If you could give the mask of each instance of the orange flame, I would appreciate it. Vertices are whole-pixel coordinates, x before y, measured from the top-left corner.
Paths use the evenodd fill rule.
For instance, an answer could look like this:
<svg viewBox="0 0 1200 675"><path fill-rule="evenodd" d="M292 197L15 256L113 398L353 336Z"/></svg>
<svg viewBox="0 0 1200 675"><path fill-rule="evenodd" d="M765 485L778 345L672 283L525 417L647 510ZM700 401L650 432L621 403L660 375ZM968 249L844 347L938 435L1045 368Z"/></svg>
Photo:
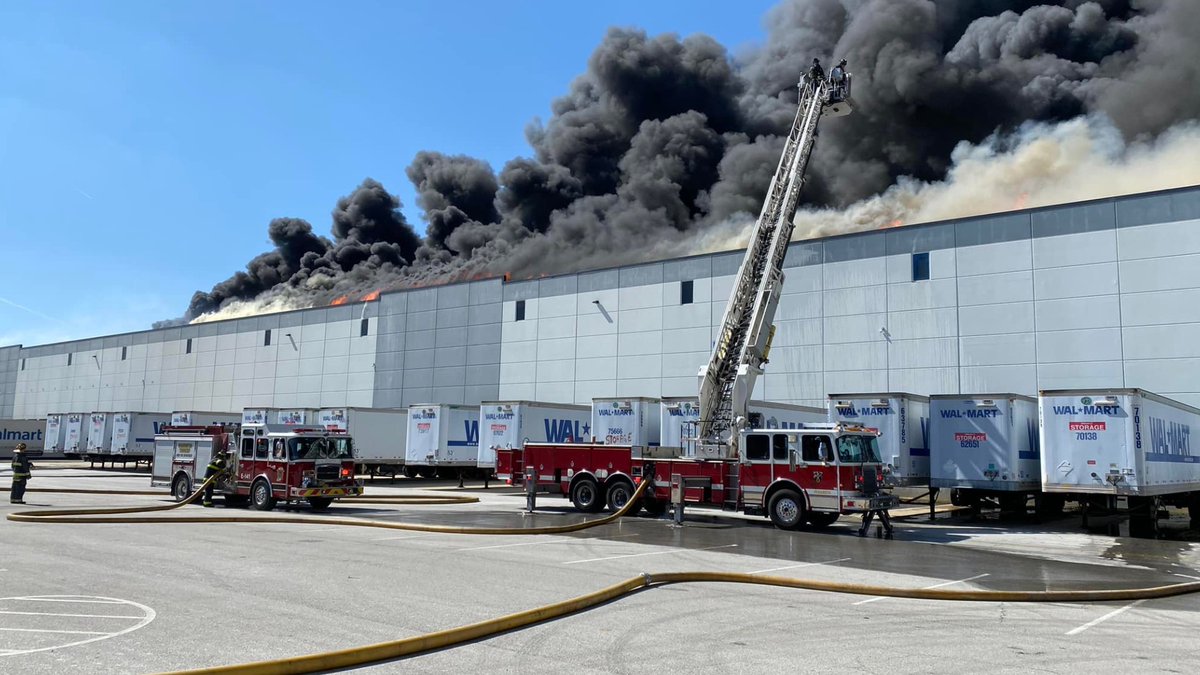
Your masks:
<svg viewBox="0 0 1200 675"><path fill-rule="evenodd" d="M377 289L362 297L362 302L369 302L373 301L378 300L381 294L381 290Z"/></svg>
<svg viewBox="0 0 1200 675"><path fill-rule="evenodd" d="M901 219L895 219L888 223L885 227L892 228L899 227L904 224Z"/></svg>
<svg viewBox="0 0 1200 675"><path fill-rule="evenodd" d="M348 296L342 295L335 299L330 303L330 306L336 306L344 304L348 301Z"/></svg>

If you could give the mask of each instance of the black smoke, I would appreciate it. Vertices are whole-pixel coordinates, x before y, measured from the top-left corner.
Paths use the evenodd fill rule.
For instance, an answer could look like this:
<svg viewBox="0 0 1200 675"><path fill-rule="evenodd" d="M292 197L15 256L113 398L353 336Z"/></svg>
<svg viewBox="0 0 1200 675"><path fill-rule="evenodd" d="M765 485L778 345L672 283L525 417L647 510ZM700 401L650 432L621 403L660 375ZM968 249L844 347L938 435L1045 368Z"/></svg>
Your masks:
<svg viewBox="0 0 1200 675"><path fill-rule="evenodd" d="M510 272L520 276L639 261L683 250L721 225L753 218L759 209L796 107L796 82L814 56L829 62L846 57L854 77L855 114L823 124L803 198L809 206L842 206L882 192L903 176L932 181L945 176L955 146L1010 132L1031 121L1054 122L1086 115L1106 115L1129 140L1153 139L1179 123L1200 118L1200 3L1186 0L1071 0L1054 4L1026 1L974 0L786 0L764 18L768 38L753 53L736 57L708 36L650 35L635 29L611 29L565 94L553 102L551 118L527 128L531 156L510 160L497 175L487 163L468 157L421 151L407 169L429 230L421 242L396 209L399 203L376 183L368 181L335 209L331 241L314 236L306 223L292 234L270 235L276 248L192 302L190 317L239 300L285 296L301 307L352 292Z"/></svg>

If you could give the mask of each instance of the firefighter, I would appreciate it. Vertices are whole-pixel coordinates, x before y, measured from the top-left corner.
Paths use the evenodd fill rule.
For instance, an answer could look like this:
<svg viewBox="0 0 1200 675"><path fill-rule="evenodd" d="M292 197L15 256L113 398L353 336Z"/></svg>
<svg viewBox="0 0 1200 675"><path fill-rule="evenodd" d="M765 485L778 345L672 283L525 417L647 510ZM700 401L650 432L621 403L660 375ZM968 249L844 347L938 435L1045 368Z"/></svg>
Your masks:
<svg viewBox="0 0 1200 675"><path fill-rule="evenodd" d="M228 466L227 458L227 451L223 450L207 465L205 476L206 483L211 478L218 476L226 471ZM203 502L204 507L214 507L213 498L214 486L217 481L215 480L206 485L204 493Z"/></svg>
<svg viewBox="0 0 1200 675"><path fill-rule="evenodd" d="M829 81L833 88L835 98L845 98L846 70L847 61L843 58L830 72Z"/></svg>
<svg viewBox="0 0 1200 675"><path fill-rule="evenodd" d="M11 462L12 476L12 482L10 500L12 504L25 504L23 498L26 488L27 481L30 479L33 466L26 454L26 443L17 443Z"/></svg>
<svg viewBox="0 0 1200 675"><path fill-rule="evenodd" d="M814 91L819 87L821 82L825 80L825 74L818 58L814 58L813 63L808 72L810 83Z"/></svg>

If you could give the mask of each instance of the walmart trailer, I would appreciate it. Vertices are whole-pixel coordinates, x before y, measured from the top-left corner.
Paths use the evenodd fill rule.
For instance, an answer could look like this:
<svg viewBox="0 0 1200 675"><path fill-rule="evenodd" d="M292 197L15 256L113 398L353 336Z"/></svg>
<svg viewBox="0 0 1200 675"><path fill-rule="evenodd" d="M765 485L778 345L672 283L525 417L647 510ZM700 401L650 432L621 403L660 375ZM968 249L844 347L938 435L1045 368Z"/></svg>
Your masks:
<svg viewBox="0 0 1200 675"><path fill-rule="evenodd" d="M979 395L936 395L930 397L929 439L931 487L950 489L953 504L976 506L982 498L997 498L1006 506L1020 508L1031 496L1038 497L1041 492L1037 399L1012 393Z"/></svg>
<svg viewBox="0 0 1200 675"><path fill-rule="evenodd" d="M65 420L68 415L60 414L49 414L46 419L45 426L43 451L44 455L59 454L64 452L64 444Z"/></svg>
<svg viewBox="0 0 1200 675"><path fill-rule="evenodd" d="M660 399L643 397L618 397L614 398L593 398L591 421L592 431L591 436L599 443L615 445L650 446L659 446L661 433Z"/></svg>
<svg viewBox="0 0 1200 675"><path fill-rule="evenodd" d="M110 452L113 457L149 461L153 459L156 435L171 422L172 415L167 413L124 412L111 414L111 431Z"/></svg>
<svg viewBox="0 0 1200 675"><path fill-rule="evenodd" d="M199 411L176 411L171 414L170 425L174 427L199 426L208 427L236 425L242 423L243 415L238 413Z"/></svg>
<svg viewBox="0 0 1200 675"><path fill-rule="evenodd" d="M689 436L694 436L699 418L698 397L668 397L662 399L660 406L660 440L663 447L682 448L686 457L694 454L694 444L688 441ZM755 428L768 429L792 429L808 423L826 423L828 415L827 411L819 408L751 400L748 405L748 411L751 415L750 425Z"/></svg>
<svg viewBox="0 0 1200 675"><path fill-rule="evenodd" d="M478 463L480 406L437 404L422 404L409 407L405 458L406 468L414 467L424 475L447 469L475 469Z"/></svg>
<svg viewBox="0 0 1200 675"><path fill-rule="evenodd" d="M79 456L87 453L87 427L85 427L85 420L88 416L83 413L68 413L63 424L63 454Z"/></svg>
<svg viewBox="0 0 1200 675"><path fill-rule="evenodd" d="M853 393L853 394L829 394L828 422L849 422L876 429L881 433L879 441L883 464L890 465L893 483L902 486L927 486L930 479L929 452L926 437L929 413L929 397L906 393Z"/></svg>
<svg viewBox="0 0 1200 675"><path fill-rule="evenodd" d="M354 458L361 471L373 473L396 474L402 470L406 462L405 451L408 422L408 409L382 409L354 407L323 409L318 412L318 422L323 428L345 431L352 439Z"/></svg>
<svg viewBox="0 0 1200 675"><path fill-rule="evenodd" d="M99 460L103 462L104 458L111 454L113 413L93 412L87 417L86 452L89 460L94 461Z"/></svg>
<svg viewBox="0 0 1200 675"><path fill-rule="evenodd" d="M1193 528L1200 524L1200 455L1193 452L1190 442L1191 429L1200 425L1200 409L1139 389L1046 390L1039 394L1039 414L1042 488L1049 493L1063 493L1085 505L1085 520L1092 509L1129 516L1130 534L1134 536L1156 536L1163 504L1189 508Z"/></svg>
<svg viewBox="0 0 1200 675"><path fill-rule="evenodd" d="M496 453L498 449L523 448L525 443L572 443L589 441L591 436L591 410L588 406L527 401L486 401L480 404L479 431L479 452L477 467L486 470L489 474L496 468Z"/></svg>

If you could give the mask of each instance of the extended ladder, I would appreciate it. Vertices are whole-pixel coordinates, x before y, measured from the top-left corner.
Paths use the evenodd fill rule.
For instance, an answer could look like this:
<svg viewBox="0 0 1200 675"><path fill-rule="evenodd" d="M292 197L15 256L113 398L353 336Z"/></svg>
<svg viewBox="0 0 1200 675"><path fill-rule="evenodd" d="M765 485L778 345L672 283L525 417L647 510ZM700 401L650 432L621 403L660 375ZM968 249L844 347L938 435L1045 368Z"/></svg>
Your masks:
<svg viewBox="0 0 1200 675"><path fill-rule="evenodd" d="M838 116L849 114L852 108L847 87L834 89L824 81L801 83L797 113L759 217L752 232L746 254L733 286L719 334L708 364L700 373L700 419L697 431L697 456L704 458L732 458L738 455L738 433L746 423L748 403L753 393L755 381L767 359L774 330L772 323L782 287L784 259L794 226L793 222L821 115Z"/></svg>

